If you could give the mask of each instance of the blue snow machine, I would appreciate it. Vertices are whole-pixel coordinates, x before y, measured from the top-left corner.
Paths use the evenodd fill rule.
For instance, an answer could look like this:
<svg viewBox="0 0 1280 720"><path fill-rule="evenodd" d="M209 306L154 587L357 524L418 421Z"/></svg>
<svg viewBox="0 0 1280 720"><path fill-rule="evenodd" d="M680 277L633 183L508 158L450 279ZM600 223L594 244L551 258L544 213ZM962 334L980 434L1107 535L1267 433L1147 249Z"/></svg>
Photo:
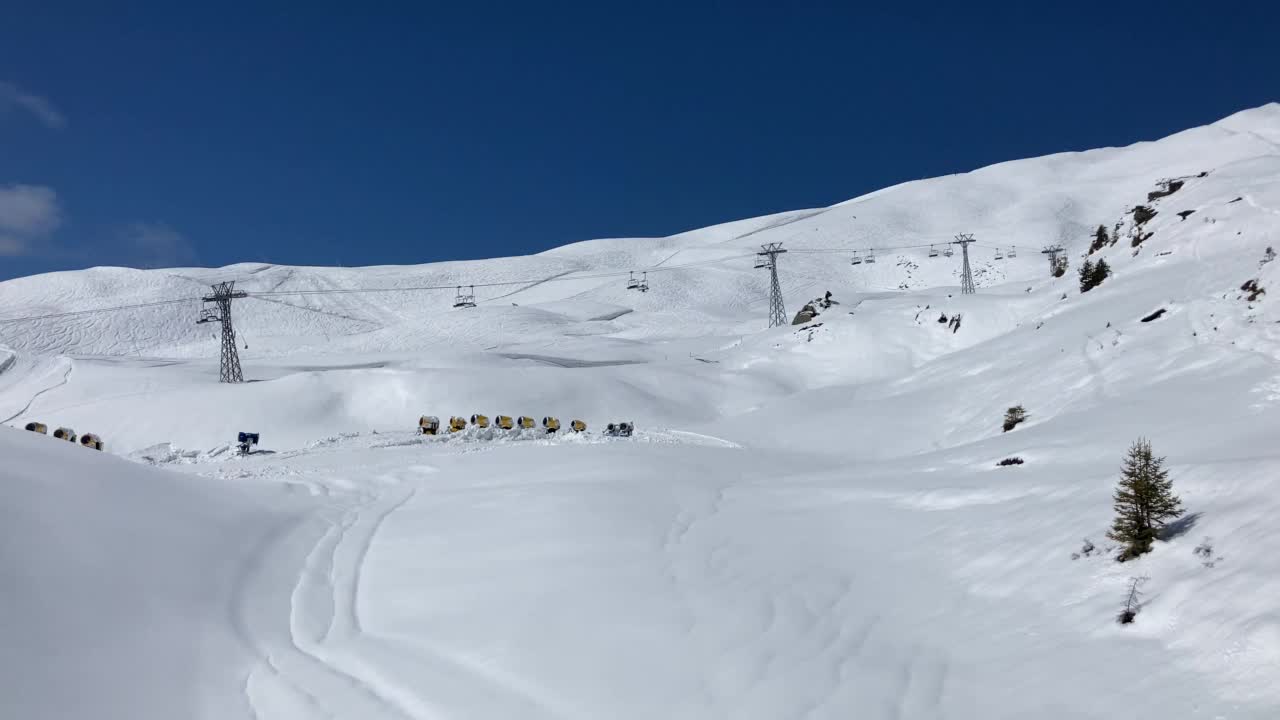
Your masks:
<svg viewBox="0 0 1280 720"><path fill-rule="evenodd" d="M611 423L607 425L605 432L606 436L621 437L630 437L634 430L634 426L632 422L623 422L619 423Z"/></svg>
<svg viewBox="0 0 1280 720"><path fill-rule="evenodd" d="M238 435L238 446L240 455L247 455L251 453L251 448L259 443L259 433L254 433L240 432Z"/></svg>

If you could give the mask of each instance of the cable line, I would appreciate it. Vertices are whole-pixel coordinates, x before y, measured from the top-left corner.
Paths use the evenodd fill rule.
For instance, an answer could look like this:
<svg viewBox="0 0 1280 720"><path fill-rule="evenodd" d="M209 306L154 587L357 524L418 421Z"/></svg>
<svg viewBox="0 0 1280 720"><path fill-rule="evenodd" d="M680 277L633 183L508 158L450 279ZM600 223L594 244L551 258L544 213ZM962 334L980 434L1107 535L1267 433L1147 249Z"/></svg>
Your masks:
<svg viewBox="0 0 1280 720"><path fill-rule="evenodd" d="M249 292L250 297L261 297L285 295L312 295L441 290L456 290L459 285L455 282L447 285L432 285L388 287L327 288ZM544 278L489 282L485 283L465 283L466 287L482 288L491 287L502 287L609 278L626 276L636 271L620 270L583 275L555 275ZM655 267L644 271L651 273L665 272L697 267L702 267L755 256L751 255L740 255L679 265Z"/></svg>
<svg viewBox="0 0 1280 720"><path fill-rule="evenodd" d="M611 278L629 276L636 272L658 273L711 266L736 260L756 257L756 252L676 265L654 266L641 270L619 270L577 275L573 274L560 274L541 278L474 283L467 283L467 287L488 288L541 285L547 283ZM283 290L248 291L246 296L264 301L281 296L295 296L456 290L459 286L458 282L448 284L387 287L327 288ZM189 302L200 302L202 297L185 297L125 305L11 318L0 318L0 325L70 318L101 313L143 309ZM936 245L953 243L950 235L945 242L940 242L883 246L831 248L788 248L788 252L802 254L846 254L871 251L883 252L932 248ZM1039 253L1042 249L1013 244L993 245L973 243L979 247L999 251L1010 248ZM919 239L936 239L944 236L923 236ZM300 306L290 306L306 310L320 311Z"/></svg>
<svg viewBox="0 0 1280 720"><path fill-rule="evenodd" d="M373 288L343 288L253 291L247 293L248 297L266 301L278 296L341 294L438 290L454 290L459 286L455 283L446 285L431 285ZM11 318L0 318L0 325L69 318L102 313L141 309L191 302L201 302L202 297L183 297L149 302ZM581 275L555 275L544 278L483 283L475 283L473 287L500 287L580 280L599 279L624 276L631 272L621 270ZM701 267L752 257L755 254L745 254L685 264L650 268L647 272L654 273Z"/></svg>
<svg viewBox="0 0 1280 720"><path fill-rule="evenodd" d="M196 302L202 299L198 297L187 297L111 307L53 313L42 315L0 319L0 324L6 324L53 319L57 319L108 312L147 308L189 302Z"/></svg>

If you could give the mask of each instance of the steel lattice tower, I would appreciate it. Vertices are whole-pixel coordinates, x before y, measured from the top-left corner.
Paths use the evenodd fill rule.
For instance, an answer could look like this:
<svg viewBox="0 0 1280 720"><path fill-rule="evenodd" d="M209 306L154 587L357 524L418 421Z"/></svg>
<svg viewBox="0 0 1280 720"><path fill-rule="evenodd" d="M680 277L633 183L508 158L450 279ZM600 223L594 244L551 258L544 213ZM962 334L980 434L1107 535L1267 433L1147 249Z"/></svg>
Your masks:
<svg viewBox="0 0 1280 720"><path fill-rule="evenodd" d="M762 251L756 254L763 259L768 258L765 266L769 269L771 277L769 328L787 324L781 289L777 271L777 255L788 252L781 247L781 242L762 245Z"/></svg>
<svg viewBox="0 0 1280 720"><path fill-rule="evenodd" d="M202 308L201 318L196 323L221 322L220 383L240 383L244 381L242 370L236 346L236 337L232 321L231 310L232 300L247 297L247 293L234 290L234 280L212 285L212 294L204 296L202 300L207 304L211 303L215 306Z"/></svg>
<svg viewBox="0 0 1280 720"><path fill-rule="evenodd" d="M961 290L962 294L975 294L976 290L972 274L969 258L968 249L968 245L974 241L973 234L957 234L954 243L961 245L962 251L962 267Z"/></svg>
<svg viewBox="0 0 1280 720"><path fill-rule="evenodd" d="M1049 256L1049 272L1050 276L1055 276L1059 266L1059 256L1065 252L1064 248L1059 244L1055 244L1044 248L1041 252Z"/></svg>

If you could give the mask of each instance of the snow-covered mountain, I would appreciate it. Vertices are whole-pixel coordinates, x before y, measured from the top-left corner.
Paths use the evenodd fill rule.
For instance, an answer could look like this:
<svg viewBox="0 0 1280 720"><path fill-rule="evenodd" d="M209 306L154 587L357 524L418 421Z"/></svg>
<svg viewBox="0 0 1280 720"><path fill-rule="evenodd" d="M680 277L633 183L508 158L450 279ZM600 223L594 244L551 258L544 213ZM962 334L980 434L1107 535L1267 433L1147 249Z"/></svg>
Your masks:
<svg viewBox="0 0 1280 720"><path fill-rule="evenodd" d="M245 264L216 269L91 269L0 282L0 420L18 429L31 420L102 435L106 454L18 430L0 432L6 606L0 662L3 717L781 718L1274 717L1280 710L1280 541L1270 527L1279 510L1280 316L1268 295L1280 278L1266 251L1280 242L1280 105L1271 104L1154 142L1003 163L969 173L907 183L833 206L735 222L664 238L593 240L526 257L400 267L330 268ZM1122 564L1107 556L1112 493L1125 449L1142 435L1164 456L1188 513L1150 555ZM587 435L477 432L426 439L413 433L418 416L478 413L585 419ZM207 286L227 279L251 294L233 305L247 384L218 385L216 326L195 323ZM788 251L777 263L789 315L829 291L836 302L807 324L767 330L768 271L754 267L761 244L780 242ZM934 254L960 232L971 233L976 295L959 293L960 254ZM1131 577L1147 577L1135 624L1114 622ZM261 432L264 451L242 460L226 450L238 430ZM1103 258L1113 275L1081 294L1076 269ZM1053 278L1040 247L1061 244L1071 267ZM598 428L620 419L637 422L632 439L603 438ZM1021 403L1031 418L1009 434L1000 431L1004 410ZM456 285L475 286L477 308L452 308ZM648 293L626 288L630 272L647 273ZM1072 560L1088 537L1100 550Z"/></svg>

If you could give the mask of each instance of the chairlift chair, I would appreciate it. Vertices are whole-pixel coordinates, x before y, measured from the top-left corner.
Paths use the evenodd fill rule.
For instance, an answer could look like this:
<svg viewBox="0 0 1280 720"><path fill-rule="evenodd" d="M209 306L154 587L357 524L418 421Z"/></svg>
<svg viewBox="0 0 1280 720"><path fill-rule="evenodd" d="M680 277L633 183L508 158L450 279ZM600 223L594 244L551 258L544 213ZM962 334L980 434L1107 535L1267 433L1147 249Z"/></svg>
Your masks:
<svg viewBox="0 0 1280 720"><path fill-rule="evenodd" d="M934 245L930 245L928 253L928 257L933 258L938 257L939 253L937 249Z"/></svg>
<svg viewBox="0 0 1280 720"><path fill-rule="evenodd" d="M994 257L995 260L1002 260L1004 257L1003 253L1000 249L996 249Z"/></svg>
<svg viewBox="0 0 1280 720"><path fill-rule="evenodd" d="M757 258L754 265L754 269L761 269L769 267L769 261L766 255L761 254L757 254Z"/></svg>
<svg viewBox="0 0 1280 720"><path fill-rule="evenodd" d="M943 255L948 258L953 257L954 253L954 249L949 245L943 250Z"/></svg>
<svg viewBox="0 0 1280 720"><path fill-rule="evenodd" d="M851 265L857 265L862 264L863 260L857 251L854 251L851 261Z"/></svg>
<svg viewBox="0 0 1280 720"><path fill-rule="evenodd" d="M644 272L641 280L637 288L642 292L648 292L649 286L647 280L647 272L648 271Z"/></svg>
<svg viewBox="0 0 1280 720"><path fill-rule="evenodd" d="M469 292L464 293L458 285L455 298L454 308L468 308L476 306L474 292L474 286L469 286Z"/></svg>
<svg viewBox="0 0 1280 720"><path fill-rule="evenodd" d="M1016 248L1011 247L1008 252L1007 255L1008 258L1016 258L1017 254L1016 253Z"/></svg>
<svg viewBox="0 0 1280 720"><path fill-rule="evenodd" d="M865 262L868 263L875 263L876 261L875 257L874 250L869 248L866 253Z"/></svg>
<svg viewBox="0 0 1280 720"><path fill-rule="evenodd" d="M634 272L631 272L625 289L632 290L639 288L639 281L634 276Z"/></svg>

